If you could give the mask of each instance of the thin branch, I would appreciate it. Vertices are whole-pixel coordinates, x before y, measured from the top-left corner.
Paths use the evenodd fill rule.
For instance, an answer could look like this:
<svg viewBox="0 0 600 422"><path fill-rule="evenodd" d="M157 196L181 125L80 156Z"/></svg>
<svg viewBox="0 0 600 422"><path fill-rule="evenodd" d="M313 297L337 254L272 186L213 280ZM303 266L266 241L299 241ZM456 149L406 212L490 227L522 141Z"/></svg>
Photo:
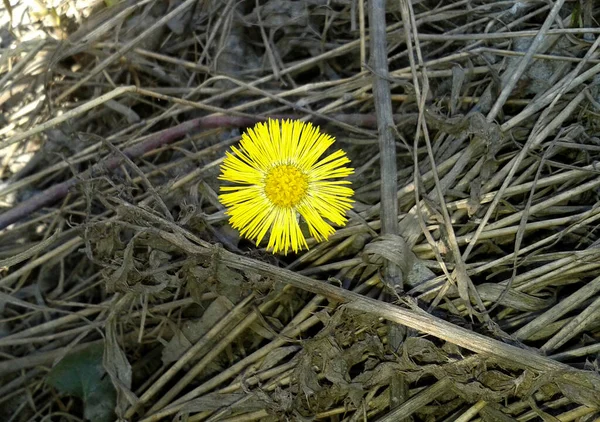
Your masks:
<svg viewBox="0 0 600 422"><path fill-rule="evenodd" d="M381 191L381 234L396 236L398 232L397 169L396 161L395 130L392 108L389 78L386 32L386 0L373 0L368 2L369 8L369 25L371 36L371 51L370 64L373 71L373 97L378 123L378 131L380 155ZM403 291L403 275L400 267L389 261L384 263L384 277L385 285L391 290L387 293L393 297L399 291ZM392 379L390 403L392 409L405 402L409 396L406 380L402 375ZM400 348L406 335L406 328L390 321L389 345L393 352Z"/></svg>

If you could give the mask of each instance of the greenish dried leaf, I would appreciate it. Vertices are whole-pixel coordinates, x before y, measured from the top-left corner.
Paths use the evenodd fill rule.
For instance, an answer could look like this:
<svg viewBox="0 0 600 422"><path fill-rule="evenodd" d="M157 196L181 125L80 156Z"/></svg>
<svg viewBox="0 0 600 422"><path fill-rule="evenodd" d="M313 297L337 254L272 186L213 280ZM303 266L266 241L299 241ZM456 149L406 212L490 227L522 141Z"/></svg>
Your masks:
<svg viewBox="0 0 600 422"><path fill-rule="evenodd" d="M55 388L62 394L77 397L83 401L85 418L93 422L108 422L114 420L114 411L116 403L116 391L102 364L104 349L103 344L97 344L66 356L50 371L46 379L47 383Z"/></svg>

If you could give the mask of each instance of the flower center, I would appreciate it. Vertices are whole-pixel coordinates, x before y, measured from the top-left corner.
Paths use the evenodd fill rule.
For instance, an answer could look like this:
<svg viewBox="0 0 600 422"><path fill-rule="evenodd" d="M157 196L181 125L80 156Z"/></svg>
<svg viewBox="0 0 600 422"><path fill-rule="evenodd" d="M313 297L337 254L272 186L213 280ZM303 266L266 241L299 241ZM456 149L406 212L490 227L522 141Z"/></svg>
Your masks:
<svg viewBox="0 0 600 422"><path fill-rule="evenodd" d="M305 195L308 187L307 178L305 174L295 167L291 165L280 165L268 171L265 181L265 193L271 202L277 206L282 207L292 207L298 204Z"/></svg>

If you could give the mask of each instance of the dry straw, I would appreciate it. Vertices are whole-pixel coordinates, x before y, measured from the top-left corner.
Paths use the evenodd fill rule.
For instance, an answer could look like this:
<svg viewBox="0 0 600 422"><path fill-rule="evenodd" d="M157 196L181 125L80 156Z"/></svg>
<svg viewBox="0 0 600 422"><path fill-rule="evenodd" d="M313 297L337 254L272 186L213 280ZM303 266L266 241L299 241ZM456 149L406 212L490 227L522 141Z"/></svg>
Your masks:
<svg viewBox="0 0 600 422"><path fill-rule="evenodd" d="M270 0L255 2L103 2L95 9L80 2L57 4L11 2L13 32L0 32L0 268L0 420L53 420L94 416L147 422L180 417L193 421L318 420L397 420L411 415L428 420L591 420L598 415L599 259L598 89L600 8L595 2L351 1L330 3ZM95 389L78 391L82 373Z"/></svg>

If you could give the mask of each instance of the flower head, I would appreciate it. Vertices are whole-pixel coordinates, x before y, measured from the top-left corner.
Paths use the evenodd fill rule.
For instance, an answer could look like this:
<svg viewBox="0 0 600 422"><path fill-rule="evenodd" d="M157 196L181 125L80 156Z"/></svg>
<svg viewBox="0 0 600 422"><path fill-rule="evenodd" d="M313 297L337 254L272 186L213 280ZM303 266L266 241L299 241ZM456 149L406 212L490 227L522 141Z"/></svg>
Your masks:
<svg viewBox="0 0 600 422"><path fill-rule="evenodd" d="M353 168L343 167L350 161L343 150L338 150L324 158L320 158L334 142L334 138L319 131L318 127L299 121L287 121L269 120L268 123L260 123L243 134L239 147L232 147L232 153L228 151L221 167L219 179L231 182L234 186L221 186L219 200L226 206L232 227L239 230L242 236L260 243L270 229L270 235L267 247L275 253L282 251L287 254L290 249L295 252L308 246L299 224L299 215L306 221L310 234L318 241L326 240L335 230L329 222L342 226L346 224L345 212L351 208L353 191L348 180L333 180L345 177L353 173Z"/></svg>

